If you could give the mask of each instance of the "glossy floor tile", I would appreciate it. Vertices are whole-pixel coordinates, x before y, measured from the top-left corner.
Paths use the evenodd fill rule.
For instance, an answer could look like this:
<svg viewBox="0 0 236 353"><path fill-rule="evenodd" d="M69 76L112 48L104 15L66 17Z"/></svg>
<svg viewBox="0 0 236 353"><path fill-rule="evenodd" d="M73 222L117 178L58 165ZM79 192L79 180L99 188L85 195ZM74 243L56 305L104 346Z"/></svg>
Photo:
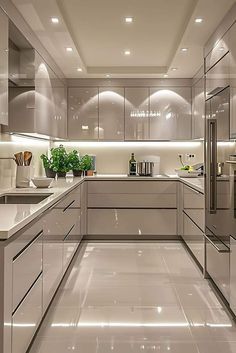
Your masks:
<svg viewBox="0 0 236 353"><path fill-rule="evenodd" d="M177 242L170 243L155 242L151 243L84 243L82 251L83 257L78 256L69 274L62 284L48 312L29 353L63 353L70 352L93 353L107 353L112 351L118 353L142 352L205 353L236 353L236 326L222 306L208 282L204 280L200 271L181 243Z"/></svg>

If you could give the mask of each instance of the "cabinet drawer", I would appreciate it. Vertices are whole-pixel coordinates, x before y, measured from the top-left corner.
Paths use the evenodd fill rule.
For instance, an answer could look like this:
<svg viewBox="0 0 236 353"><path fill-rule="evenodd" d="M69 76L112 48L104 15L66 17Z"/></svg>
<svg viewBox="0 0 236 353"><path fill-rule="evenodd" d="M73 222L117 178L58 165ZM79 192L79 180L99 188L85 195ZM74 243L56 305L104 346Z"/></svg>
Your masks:
<svg viewBox="0 0 236 353"><path fill-rule="evenodd" d="M223 37L216 45L206 57L205 62L205 68L206 72L219 60L229 51L229 33L227 32Z"/></svg>
<svg viewBox="0 0 236 353"><path fill-rule="evenodd" d="M22 299L36 279L42 270L42 231L21 253L14 258L13 263L13 269L12 267L13 272L12 277L13 275L13 306L12 311L14 311L16 307Z"/></svg>
<svg viewBox="0 0 236 353"><path fill-rule="evenodd" d="M63 240L70 230L77 222L80 215L80 210L75 208L76 209L71 209L69 208L65 210L55 208L51 210L45 218L45 226L44 231L45 235L47 238L51 238L51 240Z"/></svg>
<svg viewBox="0 0 236 353"><path fill-rule="evenodd" d="M177 206L176 198L176 194L133 194L132 195L128 194L88 194L88 207L102 208L106 207L113 208L119 207L124 208L144 208L148 207L153 208L176 208Z"/></svg>
<svg viewBox="0 0 236 353"><path fill-rule="evenodd" d="M77 187L61 200L60 202L56 204L55 208L65 209L69 207L72 208L80 208L80 198L81 200L80 193L80 187Z"/></svg>
<svg viewBox="0 0 236 353"><path fill-rule="evenodd" d="M188 216L200 227L202 231L204 231L205 223L205 210L204 212L205 206L205 202L204 195L201 193L191 188L184 185L183 209Z"/></svg>
<svg viewBox="0 0 236 353"><path fill-rule="evenodd" d="M204 235L202 231L196 226L186 214L184 214L183 238L185 242L196 258L203 268L204 264Z"/></svg>
<svg viewBox="0 0 236 353"><path fill-rule="evenodd" d="M149 210L141 209L88 209L88 234L91 235L139 235L141 239L143 235L177 235L177 211L175 210L147 209Z"/></svg>
<svg viewBox="0 0 236 353"><path fill-rule="evenodd" d="M36 282L24 300L13 315L12 318L12 353L25 353L37 328L42 317L42 274Z"/></svg>
<svg viewBox="0 0 236 353"><path fill-rule="evenodd" d="M92 193L103 194L123 194L121 193L130 194L157 194L161 194L165 193L170 194L176 194L176 182L170 181L130 181L88 181L88 194L94 194Z"/></svg>
<svg viewBox="0 0 236 353"><path fill-rule="evenodd" d="M208 230L207 237L211 239L211 241L206 238L206 270L226 299L229 302L229 293L230 271L230 262L229 249L225 246Z"/></svg>

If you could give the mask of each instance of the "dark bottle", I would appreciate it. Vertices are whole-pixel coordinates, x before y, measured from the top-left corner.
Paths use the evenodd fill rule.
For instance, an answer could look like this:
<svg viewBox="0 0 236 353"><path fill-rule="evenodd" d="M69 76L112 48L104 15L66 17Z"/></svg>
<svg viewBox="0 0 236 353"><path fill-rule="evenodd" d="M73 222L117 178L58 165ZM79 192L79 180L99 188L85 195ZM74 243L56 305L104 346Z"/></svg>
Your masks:
<svg viewBox="0 0 236 353"><path fill-rule="evenodd" d="M134 157L134 153L132 153L131 156L131 158L129 162L129 175L134 175L138 174L136 172L136 161Z"/></svg>

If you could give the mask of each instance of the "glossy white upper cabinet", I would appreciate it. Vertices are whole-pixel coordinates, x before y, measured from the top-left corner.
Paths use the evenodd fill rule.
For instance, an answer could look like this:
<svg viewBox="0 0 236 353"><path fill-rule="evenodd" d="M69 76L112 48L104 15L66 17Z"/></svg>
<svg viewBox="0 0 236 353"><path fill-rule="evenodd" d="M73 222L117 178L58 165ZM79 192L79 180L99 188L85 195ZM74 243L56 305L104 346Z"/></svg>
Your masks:
<svg viewBox="0 0 236 353"><path fill-rule="evenodd" d="M120 141L124 141L124 88L116 87L104 87L106 88L101 87L99 90L99 129L98 133L100 141L104 140L111 141L115 140Z"/></svg>
<svg viewBox="0 0 236 353"><path fill-rule="evenodd" d="M8 18L4 12L0 9L0 124L7 125L8 125Z"/></svg>
<svg viewBox="0 0 236 353"><path fill-rule="evenodd" d="M191 87L167 87L163 88L157 87L159 88L150 88L150 140L187 140L191 139Z"/></svg>
<svg viewBox="0 0 236 353"><path fill-rule="evenodd" d="M149 130L150 126L149 121L149 88L143 87L129 87L125 89L125 140L149 140Z"/></svg>
<svg viewBox="0 0 236 353"><path fill-rule="evenodd" d="M57 138L62 138L62 139L67 137L67 101L66 88L62 81L59 79L51 69L40 56L37 52L35 55L35 81L36 103L36 132L42 134Z"/></svg>
<svg viewBox="0 0 236 353"><path fill-rule="evenodd" d="M230 90L231 94L230 101L230 136L233 140L234 139L236 138L236 24L235 24L230 28L229 33L229 37L230 57Z"/></svg>
<svg viewBox="0 0 236 353"><path fill-rule="evenodd" d="M227 32L217 43L207 56L206 55L205 62L205 72L206 72L229 51L229 32Z"/></svg>
<svg viewBox="0 0 236 353"><path fill-rule="evenodd" d="M195 139L203 139L204 137L205 114L205 104L204 83L204 77L201 77L192 87L192 138Z"/></svg>
<svg viewBox="0 0 236 353"><path fill-rule="evenodd" d="M226 87L229 86L230 80L230 54L228 53L218 61L206 74L206 99L207 99L221 91Z"/></svg>
<svg viewBox="0 0 236 353"><path fill-rule="evenodd" d="M98 133L99 129L98 122L98 88L94 87L76 87L74 88L69 88L68 91L68 138L74 140L72 139L85 140L98 140Z"/></svg>

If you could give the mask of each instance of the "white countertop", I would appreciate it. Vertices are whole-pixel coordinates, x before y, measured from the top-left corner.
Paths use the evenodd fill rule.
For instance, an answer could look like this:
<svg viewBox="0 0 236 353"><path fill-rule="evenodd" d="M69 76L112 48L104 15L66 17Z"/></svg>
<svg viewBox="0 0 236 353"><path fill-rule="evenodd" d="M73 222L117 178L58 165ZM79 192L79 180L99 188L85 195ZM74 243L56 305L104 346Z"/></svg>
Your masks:
<svg viewBox="0 0 236 353"><path fill-rule="evenodd" d="M0 204L0 212L1 216L0 223L0 240L4 240L10 238L15 233L21 229L38 216L53 205L74 188L80 184L85 180L124 180L124 179L132 181L145 180L179 180L191 187L203 193L204 191L204 178L180 178L175 175L159 175L152 177L130 177L126 175L118 174L107 175L99 175L91 177L79 178L67 177L54 182L53 183L51 188L39 189L32 187L24 189L0 189L0 196L6 194L33 194L31 193L39 194L48 193L53 194L37 204Z"/></svg>

